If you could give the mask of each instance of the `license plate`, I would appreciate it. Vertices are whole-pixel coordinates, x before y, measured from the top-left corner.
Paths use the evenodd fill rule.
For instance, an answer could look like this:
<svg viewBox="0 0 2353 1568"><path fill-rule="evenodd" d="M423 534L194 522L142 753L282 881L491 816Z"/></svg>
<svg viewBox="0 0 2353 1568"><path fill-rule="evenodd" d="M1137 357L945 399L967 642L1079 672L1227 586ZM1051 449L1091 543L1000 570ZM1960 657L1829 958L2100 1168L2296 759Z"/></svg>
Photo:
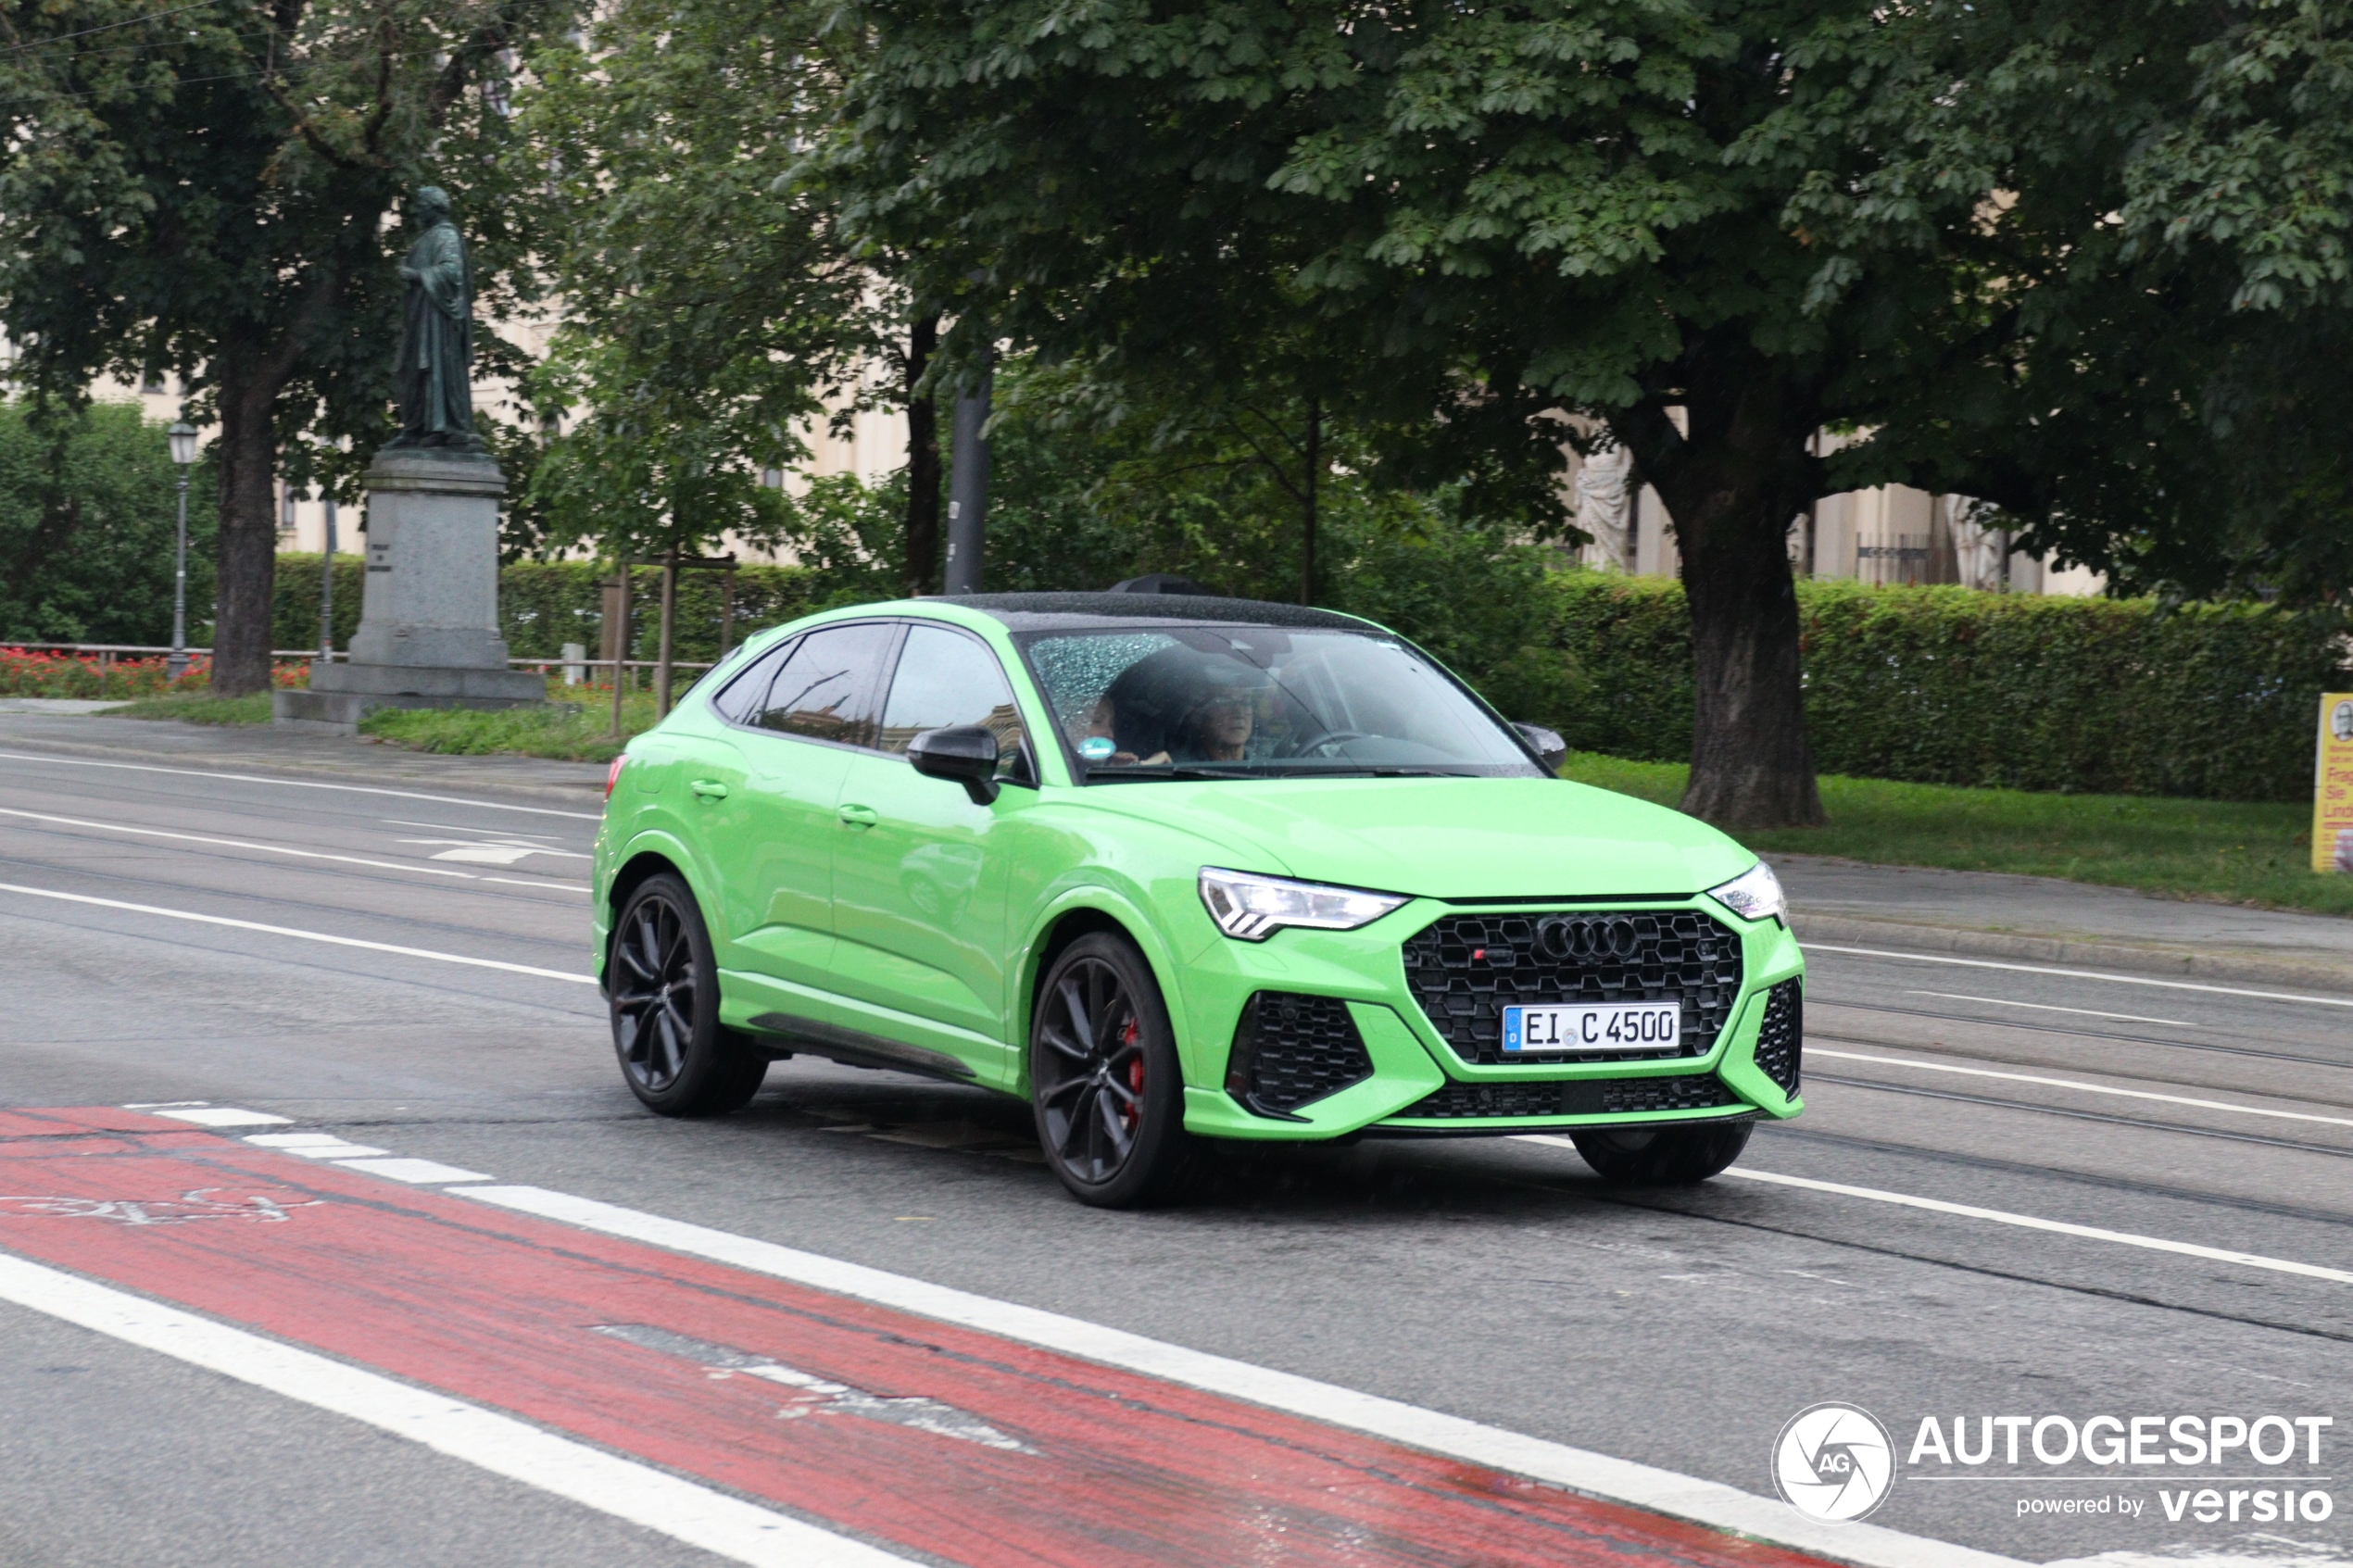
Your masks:
<svg viewBox="0 0 2353 1568"><path fill-rule="evenodd" d="M1503 1050L1505 1057L1538 1054L1673 1050L1679 1047L1680 1010L1679 1002L1539 1007L1511 1006L1503 1009Z"/></svg>

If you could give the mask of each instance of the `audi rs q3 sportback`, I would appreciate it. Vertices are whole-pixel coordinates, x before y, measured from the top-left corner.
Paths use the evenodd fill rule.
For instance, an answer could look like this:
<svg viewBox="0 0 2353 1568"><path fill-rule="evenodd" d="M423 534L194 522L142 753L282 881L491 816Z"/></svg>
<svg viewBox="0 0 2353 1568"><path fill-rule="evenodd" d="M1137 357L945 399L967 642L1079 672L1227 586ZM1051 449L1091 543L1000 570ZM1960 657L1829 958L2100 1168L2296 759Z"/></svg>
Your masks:
<svg viewBox="0 0 2353 1568"><path fill-rule="evenodd" d="M1202 1141L1563 1132L1605 1180L1641 1185L1704 1181L1737 1158L1756 1118L1797 1114L1804 970L1771 870L1721 834L1678 812L1557 779L1558 737L1505 721L1419 648L1372 623L1331 612L1202 596L1105 593L925 598L813 615L756 639L724 661L615 763L594 863L598 960L623 1073L646 1106L671 1116L724 1113L749 1100L772 1060L798 1052L975 1085L1027 1099L1051 1168L1082 1201L1124 1206L1164 1192Z"/></svg>

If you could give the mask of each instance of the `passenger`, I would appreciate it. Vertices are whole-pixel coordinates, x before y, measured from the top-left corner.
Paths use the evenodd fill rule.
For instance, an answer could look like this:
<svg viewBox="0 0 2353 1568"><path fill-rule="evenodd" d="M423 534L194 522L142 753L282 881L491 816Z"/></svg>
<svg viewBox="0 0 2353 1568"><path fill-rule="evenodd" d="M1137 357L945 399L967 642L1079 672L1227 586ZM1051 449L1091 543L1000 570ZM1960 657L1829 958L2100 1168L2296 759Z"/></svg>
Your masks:
<svg viewBox="0 0 2353 1568"><path fill-rule="evenodd" d="M1119 748L1115 736L1116 721L1115 707L1112 696L1107 693L1100 698L1090 712L1084 734L1077 739L1076 747L1082 759L1092 764L1121 766L1137 765L1139 759L1133 751ZM1161 765L1170 761L1168 752L1163 751L1146 760L1146 765Z"/></svg>

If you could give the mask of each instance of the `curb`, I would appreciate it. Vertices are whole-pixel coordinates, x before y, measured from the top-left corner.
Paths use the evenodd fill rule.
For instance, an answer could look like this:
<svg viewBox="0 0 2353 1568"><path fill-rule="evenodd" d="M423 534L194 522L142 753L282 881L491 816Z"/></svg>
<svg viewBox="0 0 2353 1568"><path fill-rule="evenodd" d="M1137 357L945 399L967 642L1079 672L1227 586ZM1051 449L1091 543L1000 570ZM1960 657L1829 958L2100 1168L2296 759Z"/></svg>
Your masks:
<svg viewBox="0 0 2353 1568"><path fill-rule="evenodd" d="M2353 994L2353 954L2342 960L2275 958L2233 950L2214 951L2172 946L2144 946L2061 938L1887 920L1869 921L1816 913L1792 906L1793 928L1802 942L1812 940L1906 947L1922 951L2101 967L2159 975L2302 987Z"/></svg>

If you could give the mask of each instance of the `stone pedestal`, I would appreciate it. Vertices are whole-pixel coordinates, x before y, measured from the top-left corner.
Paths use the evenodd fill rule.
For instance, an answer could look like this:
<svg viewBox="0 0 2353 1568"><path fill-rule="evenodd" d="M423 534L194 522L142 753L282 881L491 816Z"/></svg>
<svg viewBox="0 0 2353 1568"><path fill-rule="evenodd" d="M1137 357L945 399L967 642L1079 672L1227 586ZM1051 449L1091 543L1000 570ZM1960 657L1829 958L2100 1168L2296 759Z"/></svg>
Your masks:
<svg viewBox="0 0 2353 1568"><path fill-rule="evenodd" d="M313 661L310 689L281 691L274 697L274 722L296 728L351 734L365 712L380 708L461 708L490 709L538 705L545 700L546 676L510 671L497 621L498 508L506 484L495 461L484 454L425 448L383 451L369 469L363 615L346 662Z"/></svg>

